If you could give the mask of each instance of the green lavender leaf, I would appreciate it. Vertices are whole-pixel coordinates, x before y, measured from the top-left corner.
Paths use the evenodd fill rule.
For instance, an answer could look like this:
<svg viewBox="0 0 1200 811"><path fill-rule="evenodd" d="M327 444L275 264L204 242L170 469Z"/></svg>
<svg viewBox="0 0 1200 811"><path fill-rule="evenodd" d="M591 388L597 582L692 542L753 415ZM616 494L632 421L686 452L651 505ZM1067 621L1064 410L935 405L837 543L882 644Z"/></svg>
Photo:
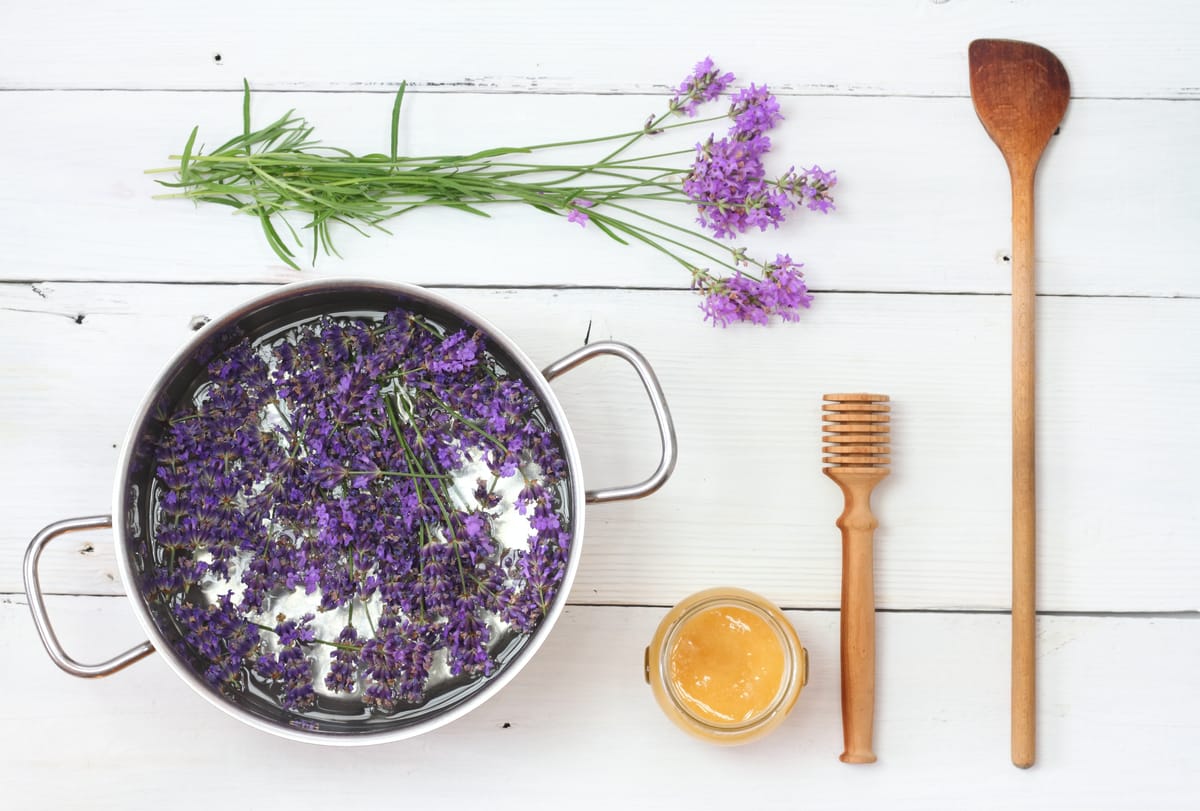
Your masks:
<svg viewBox="0 0 1200 811"><path fill-rule="evenodd" d="M243 103L242 107L243 117L243 136L246 140L246 153L250 155L250 146L249 141L251 132L250 103L250 89L247 78L243 78Z"/></svg>
<svg viewBox="0 0 1200 811"><path fill-rule="evenodd" d="M257 218L270 249L289 267L300 269L290 243L303 247L302 232L312 240L310 256L314 265L319 254L340 256L333 238L343 225L366 237L374 230L389 234L385 221L430 207L449 208L486 218L491 206L515 204L560 217L580 208L579 200L589 201L587 225L624 247L639 242L677 262L692 273L702 266L716 267L756 279L751 269L770 270L769 266L742 253L730 254L729 244L641 209L640 205L686 205L692 218L696 203L684 193L683 183L692 170L689 165L671 166L671 161L696 154L693 149L645 150L654 154L635 156L631 146L662 131L728 120L727 114L665 125L666 114L635 130L593 138L493 148L462 154L407 156L399 153L399 119L408 83L399 83L390 114L387 152L360 154L316 141L312 125L291 110L257 130L251 125L251 85L243 78L241 132L211 151L198 146L198 126L191 129L176 166L147 171L176 173L175 180L156 180L167 192L156 196L214 203ZM605 144L598 160L545 162L520 157L547 150ZM290 241L280 234L279 221L286 227ZM774 186L785 191L782 178Z"/></svg>
<svg viewBox="0 0 1200 811"><path fill-rule="evenodd" d="M391 160L394 165L397 160L398 138L398 129L401 106L406 87L406 82L402 81L397 92L394 102L391 115L390 149Z"/></svg>
<svg viewBox="0 0 1200 811"><path fill-rule="evenodd" d="M612 239L621 244L626 246L630 243L618 236L607 226L600 219L590 219L589 221L596 225L597 228Z"/></svg>
<svg viewBox="0 0 1200 811"><path fill-rule="evenodd" d="M188 167L198 130L198 124L190 134L182 155L180 169L180 178L181 184L188 184Z"/></svg>

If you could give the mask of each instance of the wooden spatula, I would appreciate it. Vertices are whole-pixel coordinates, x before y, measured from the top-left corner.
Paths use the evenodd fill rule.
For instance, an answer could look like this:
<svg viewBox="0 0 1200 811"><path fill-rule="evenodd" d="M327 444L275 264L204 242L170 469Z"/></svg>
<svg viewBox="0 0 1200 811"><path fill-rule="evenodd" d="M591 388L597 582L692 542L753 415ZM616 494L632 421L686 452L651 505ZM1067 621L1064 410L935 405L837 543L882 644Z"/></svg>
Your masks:
<svg viewBox="0 0 1200 811"><path fill-rule="evenodd" d="M1063 117L1069 98L1069 81L1063 65L1049 50L1033 44L1008 40L982 39L969 44L970 87L975 109L985 129L1000 149L1009 168L1012 190L1012 264L1013 352L1012 356L1013 432L1012 759L1015 766L1028 769L1035 760L1035 371L1034 317L1035 313L1034 258L1034 179L1040 157Z"/></svg>

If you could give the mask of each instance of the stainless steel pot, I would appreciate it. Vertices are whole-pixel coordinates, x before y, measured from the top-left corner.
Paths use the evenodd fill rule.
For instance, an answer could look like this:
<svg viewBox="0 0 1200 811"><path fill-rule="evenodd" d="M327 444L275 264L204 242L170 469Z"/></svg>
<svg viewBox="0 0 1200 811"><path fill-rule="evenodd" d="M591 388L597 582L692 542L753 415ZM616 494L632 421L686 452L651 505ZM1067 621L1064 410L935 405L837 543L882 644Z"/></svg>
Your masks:
<svg viewBox="0 0 1200 811"><path fill-rule="evenodd" d="M635 349L621 343L605 342L586 345L539 371L515 343L476 314L438 294L410 285L361 280L326 280L284 286L251 301L205 326L171 361L151 389L132 422L123 445L113 493L112 514L64 520L45 527L32 541L25 556L24 579L32 615L47 652L58 667L75 677L107 677L158 649L175 672L203 697L232 716L256 728L290 739L337 745L381 743L411 737L442 726L478 706L513 678L541 645L564 607L580 559L585 504L639 498L656 491L670 476L676 460L675 432L662 390L649 364ZM149 543L145 529L150 453L157 442L163 414L202 373L209 359L233 336L266 334L282 325L323 314L386 310L398 306L422 312L443 324L481 329L490 347L541 399L542 409L559 434L568 468L567 497L572 542L564 579L547 614L520 650L472 688L452 701L421 714L341 719L297 714L260 701L223 694L211 687L176 648L178 632L156 619L142 595L135 557ZM661 460L651 476L637 485L585 491L577 446L561 407L548 382L599 355L614 355L627 361L635 370L648 393L661 438ZM116 554L123 585L149 640L99 664L81 664L62 648L50 622L38 577L39 556L50 541L73 531L113 527Z"/></svg>

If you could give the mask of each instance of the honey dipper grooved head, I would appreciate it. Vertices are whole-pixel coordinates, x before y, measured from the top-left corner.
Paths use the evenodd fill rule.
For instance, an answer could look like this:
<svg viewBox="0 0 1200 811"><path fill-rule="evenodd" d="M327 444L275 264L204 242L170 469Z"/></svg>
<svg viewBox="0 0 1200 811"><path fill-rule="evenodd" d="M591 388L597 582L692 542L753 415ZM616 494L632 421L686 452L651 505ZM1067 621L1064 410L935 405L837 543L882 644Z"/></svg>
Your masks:
<svg viewBox="0 0 1200 811"><path fill-rule="evenodd" d="M848 470L854 469L885 471L890 463L889 425L891 415L888 395L863 393L824 394L822 407L824 424L824 464L832 468Z"/></svg>

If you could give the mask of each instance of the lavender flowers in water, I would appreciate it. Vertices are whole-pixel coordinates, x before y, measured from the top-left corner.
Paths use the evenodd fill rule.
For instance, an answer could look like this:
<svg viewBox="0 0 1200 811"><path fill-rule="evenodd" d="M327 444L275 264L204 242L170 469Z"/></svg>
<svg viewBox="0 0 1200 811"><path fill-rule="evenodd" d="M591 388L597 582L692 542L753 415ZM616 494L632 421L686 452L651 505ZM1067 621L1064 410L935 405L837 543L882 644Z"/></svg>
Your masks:
<svg viewBox="0 0 1200 811"><path fill-rule="evenodd" d="M398 122L405 86L398 91L392 113L390 153L363 155L322 147L312 137L312 127L290 112L265 128L249 129L249 87L244 88L243 133L204 155L196 147L197 130L193 130L176 167L150 171L178 172L178 181L161 183L179 191L161 196L220 203L257 219L273 252L288 265L299 267L285 234L302 241L288 214L308 218L301 228L310 230L314 263L319 249L333 253L332 228L339 223L360 231L387 231L388 220L428 206L443 206L486 217L489 204L520 203L627 244L638 243L672 259L688 272L691 287L702 294L704 318L721 327L738 320L766 324L775 316L792 321L811 300L798 262L754 258L745 247L727 243L750 230L775 229L795 210L832 212L836 173L817 166L770 175L763 160L772 147L770 133L784 120L779 101L764 84L734 89L735 77L705 58L678 87L663 113L652 115L637 129L601 137L485 150L466 155L406 156L398 152ZM727 128L724 134L713 132L691 148L634 154L634 146L660 140L666 131L686 127L715 127L721 121ZM595 160L535 163L528 156L566 147L605 145ZM663 203L691 207L700 231L657 215L653 207ZM707 118L698 117L701 108L718 105L728 95L728 107Z"/></svg>
<svg viewBox="0 0 1200 811"><path fill-rule="evenodd" d="M251 677L277 696L282 706L299 712L314 705L321 693L355 695L375 711L388 712L424 701L430 676L471 678L492 673L503 637L531 631L544 616L563 581L570 539L563 500L564 461L555 429L542 416L535 393L498 363L478 333L446 331L419 315L398 308L377 319L324 317L260 345L244 340L209 365L207 383L171 417L157 453L153 562L144 575L145 596L177 627L183 648L213 685L236 691Z"/></svg>

